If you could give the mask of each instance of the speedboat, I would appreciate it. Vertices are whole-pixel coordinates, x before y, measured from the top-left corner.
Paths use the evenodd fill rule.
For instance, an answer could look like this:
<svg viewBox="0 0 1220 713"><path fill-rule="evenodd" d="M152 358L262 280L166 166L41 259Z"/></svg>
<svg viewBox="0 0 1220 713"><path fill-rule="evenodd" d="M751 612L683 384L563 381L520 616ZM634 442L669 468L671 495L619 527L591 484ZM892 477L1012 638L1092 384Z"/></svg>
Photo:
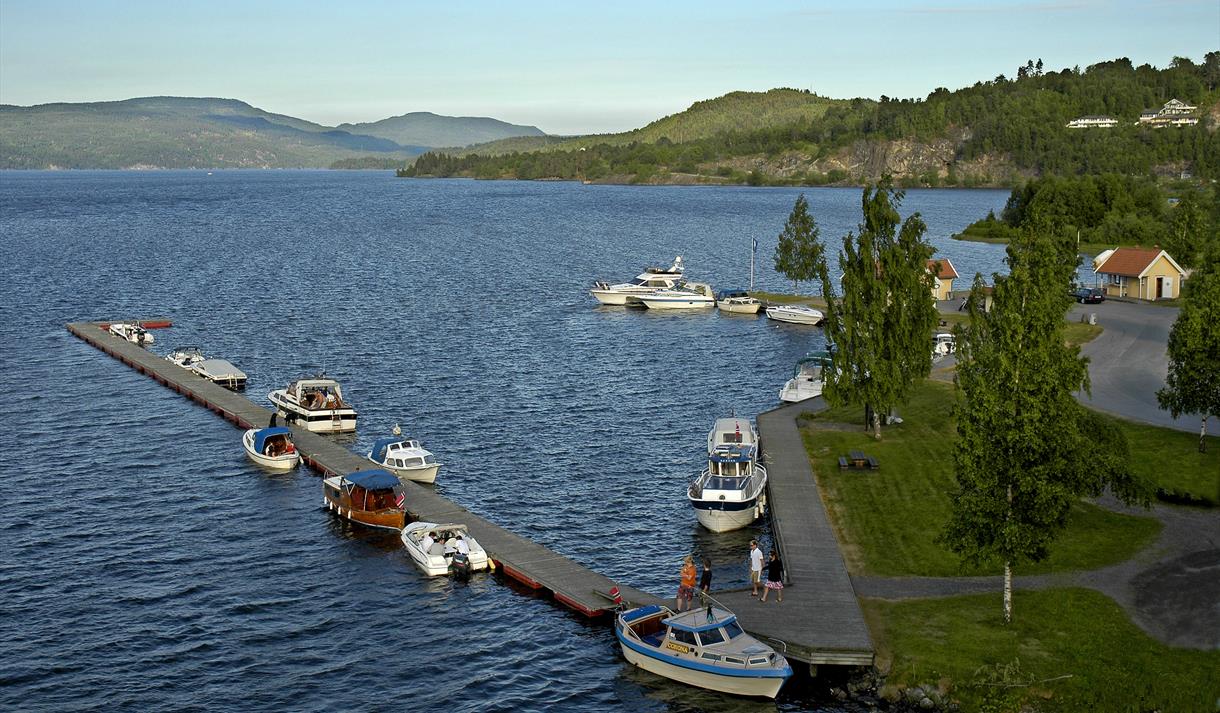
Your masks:
<svg viewBox="0 0 1220 713"><path fill-rule="evenodd" d="M941 359L955 352L955 336L951 333L936 333L932 339L932 354L934 359Z"/></svg>
<svg viewBox="0 0 1220 713"><path fill-rule="evenodd" d="M692 609L679 614L664 606L650 605L621 611L616 617L615 632L627 661L645 670L689 685L730 694L774 698L793 672L785 657L743 631L732 612L716 606Z"/></svg>
<svg viewBox="0 0 1220 713"><path fill-rule="evenodd" d="M301 379L291 382L287 388L271 391L267 397L277 408L280 415L291 422L298 423L310 431L326 433L355 432L357 412L344 402L339 384L333 380L320 376L312 379Z"/></svg>
<svg viewBox="0 0 1220 713"><path fill-rule="evenodd" d="M400 530L406 525L405 496L401 490L402 486L397 477L383 469L354 472L345 476L332 476L323 480L324 505L342 517L368 526L387 529Z"/></svg>
<svg viewBox="0 0 1220 713"><path fill-rule="evenodd" d="M461 524L439 524L424 522L413 522L401 530L401 538L414 563L428 576L440 576L449 573L454 566L455 556L459 561L458 568L463 567L468 571L479 571L488 569L488 558L484 549L469 534L466 526ZM464 564L460 562L456 538L460 535L469 548L469 553ZM424 535L431 535L434 541L428 551L424 552L423 543Z"/></svg>
<svg viewBox="0 0 1220 713"><path fill-rule="evenodd" d="M812 351L797 362L793 377L789 379L779 393L781 401L792 403L820 396L823 391L823 378L825 370L831 368L832 356L829 351Z"/></svg>
<svg viewBox="0 0 1220 713"><path fill-rule="evenodd" d="M670 268L647 268L631 282L611 285L605 282L597 282L591 293L602 305L627 305L629 297L647 294L660 290L673 288L683 281L683 269L682 258L678 255Z"/></svg>
<svg viewBox="0 0 1220 713"><path fill-rule="evenodd" d="M227 360L215 358L207 358L198 346L185 346L174 350L165 357L169 361L189 370L206 379L231 390L244 390L247 382L247 375Z"/></svg>
<svg viewBox="0 0 1220 713"><path fill-rule="evenodd" d="M757 314L761 306L761 301L749 295L748 291L740 290L721 290L716 296L716 305L720 311L745 314Z"/></svg>
<svg viewBox="0 0 1220 713"><path fill-rule="evenodd" d="M291 439L291 430L285 427L272 427L260 429L249 429L243 433L243 446L248 457L256 463L267 468L282 470L292 470L301 460Z"/></svg>
<svg viewBox="0 0 1220 713"><path fill-rule="evenodd" d="M765 512L767 470L758 462L758 440L756 432L748 420L731 417L717 419L708 437L708 465L688 488L688 496L699 523L712 532L725 532L746 527Z"/></svg>
<svg viewBox="0 0 1220 713"><path fill-rule="evenodd" d="M381 467L389 470L399 477L422 483L434 483L441 465L430 451L423 448L417 440L401 436L401 431L396 427L395 436L376 440L366 458Z"/></svg>
<svg viewBox="0 0 1220 713"><path fill-rule="evenodd" d="M108 332L113 335L140 346L148 346L155 343L155 337L138 322L118 322L109 324Z"/></svg>
<svg viewBox="0 0 1220 713"><path fill-rule="evenodd" d="M778 321L798 324L819 325L824 319L824 314L819 310L803 305L778 305L767 307L765 311L767 318Z"/></svg>
<svg viewBox="0 0 1220 713"><path fill-rule="evenodd" d="M660 290L649 294L636 296L632 298L641 302L650 309L692 309L711 308L717 303L710 286L704 283L698 283L690 282L670 289Z"/></svg>
<svg viewBox="0 0 1220 713"><path fill-rule="evenodd" d="M175 349L165 356L165 359L183 368L189 368L194 364L202 361L206 359L199 346L183 346Z"/></svg>

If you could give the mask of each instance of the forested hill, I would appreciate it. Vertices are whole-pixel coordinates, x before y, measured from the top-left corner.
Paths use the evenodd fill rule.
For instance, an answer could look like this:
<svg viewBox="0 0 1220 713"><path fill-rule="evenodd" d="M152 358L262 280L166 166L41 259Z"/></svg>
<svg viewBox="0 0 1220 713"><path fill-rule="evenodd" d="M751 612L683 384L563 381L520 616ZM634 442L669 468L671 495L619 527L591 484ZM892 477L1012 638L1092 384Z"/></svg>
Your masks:
<svg viewBox="0 0 1220 713"><path fill-rule="evenodd" d="M460 152L430 152L420 157L403 175L461 175L488 178L558 178L621 182L717 182L805 184L856 183L890 174L906 185L1008 185L1036 175L1189 173L1202 178L1220 178L1220 107L1220 52L1211 52L1199 62L1176 57L1168 67L1134 66L1125 58L1079 68L1045 71L1040 59L1017 68L1012 78L1003 75L956 90L937 88L925 98L835 101L792 90L728 95L624 135L582 137L551 143L539 150L500 153L496 144ZM1196 106L1197 125L1156 128L1137 124L1140 113L1175 98ZM755 102L802 94L819 107L805 116L754 111ZM1085 115L1109 115L1119 122L1115 128L1068 129L1067 122ZM672 126L698 121L706 131L680 135Z"/></svg>
<svg viewBox="0 0 1220 713"><path fill-rule="evenodd" d="M402 145L413 145L434 147L459 146L488 142L511 137L545 136L544 132L534 126L515 125L489 117L457 117L443 116L428 112L413 112L373 122L340 124L337 129L350 132L388 139Z"/></svg>
<svg viewBox="0 0 1220 713"><path fill-rule="evenodd" d="M494 119L479 119L477 131L466 119L429 115L428 124L444 141L414 144L404 139L325 126L290 116L263 111L239 100L219 98L149 97L110 102L49 104L27 107L0 105L0 168L265 168L326 167L339 162L389 162L391 168L435 145L445 145L457 140L473 143L494 135L511 135L512 131L536 132L535 127L516 127L499 121L501 134L488 134L481 125Z"/></svg>

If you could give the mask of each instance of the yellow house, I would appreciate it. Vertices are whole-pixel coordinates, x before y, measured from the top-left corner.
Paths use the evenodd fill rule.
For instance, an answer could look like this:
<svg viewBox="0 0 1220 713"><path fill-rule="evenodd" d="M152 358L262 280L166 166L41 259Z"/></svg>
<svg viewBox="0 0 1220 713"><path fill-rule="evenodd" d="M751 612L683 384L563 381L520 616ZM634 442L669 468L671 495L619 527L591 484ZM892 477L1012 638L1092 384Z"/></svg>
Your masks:
<svg viewBox="0 0 1220 713"><path fill-rule="evenodd" d="M938 301L948 300L952 291L953 281L958 275L950 260L946 258L935 260L927 260L927 269L935 275L933 290L934 299Z"/></svg>
<svg viewBox="0 0 1220 713"><path fill-rule="evenodd" d="M1146 300L1173 299L1178 297L1185 272L1165 251L1158 248L1120 247L1113 250L1104 251L1094 259L1094 270L1104 281L1105 294L1110 297L1128 297Z"/></svg>

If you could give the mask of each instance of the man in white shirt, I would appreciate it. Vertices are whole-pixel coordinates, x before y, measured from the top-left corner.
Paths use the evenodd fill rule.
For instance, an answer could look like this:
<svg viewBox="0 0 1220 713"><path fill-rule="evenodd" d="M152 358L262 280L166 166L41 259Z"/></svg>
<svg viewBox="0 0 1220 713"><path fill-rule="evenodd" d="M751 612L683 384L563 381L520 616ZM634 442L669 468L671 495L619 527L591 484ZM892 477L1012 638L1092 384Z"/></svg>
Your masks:
<svg viewBox="0 0 1220 713"><path fill-rule="evenodd" d="M758 596L758 588L761 582L761 576L764 560L763 555L757 540L751 540L751 548L749 556L750 564L750 576L752 587L752 591L751 596Z"/></svg>
<svg viewBox="0 0 1220 713"><path fill-rule="evenodd" d="M467 543L464 539L462 535L457 535L456 540L456 548L458 552L465 556L469 556L469 547Z"/></svg>
<svg viewBox="0 0 1220 713"><path fill-rule="evenodd" d="M421 542L422 548L424 553L426 554L430 553L431 548L435 541L430 533L426 533Z"/></svg>

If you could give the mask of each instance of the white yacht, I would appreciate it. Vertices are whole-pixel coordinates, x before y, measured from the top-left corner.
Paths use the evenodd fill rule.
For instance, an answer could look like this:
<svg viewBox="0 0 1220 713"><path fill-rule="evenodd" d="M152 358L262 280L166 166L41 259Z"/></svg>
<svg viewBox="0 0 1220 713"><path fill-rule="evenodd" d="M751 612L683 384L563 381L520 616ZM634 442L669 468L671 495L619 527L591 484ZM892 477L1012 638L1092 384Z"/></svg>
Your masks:
<svg viewBox="0 0 1220 713"><path fill-rule="evenodd" d="M627 305L629 297L644 295L660 290L673 288L683 282L683 271L682 256L677 256L670 268L648 268L631 282L611 285L605 282L597 282L591 293L602 305Z"/></svg>
<svg viewBox="0 0 1220 713"><path fill-rule="evenodd" d="M823 391L823 377L825 370L831 368L832 362L832 354L828 351L813 351L798 361L795 370L794 376L786 382L779 394L781 401L792 403L820 396Z"/></svg>
<svg viewBox="0 0 1220 713"><path fill-rule="evenodd" d="M744 290L721 290L716 296L716 305L719 310L724 312L746 314L757 314L761 307L761 302Z"/></svg>
<svg viewBox="0 0 1220 713"><path fill-rule="evenodd" d="M401 436L401 429L396 426L391 437L376 440L371 451L366 454L366 458L381 467L392 472L400 478L425 483L434 483L441 465L436 459L433 453L423 448L419 441Z"/></svg>
<svg viewBox="0 0 1220 713"><path fill-rule="evenodd" d="M344 402L339 383L321 376L316 378L295 380L285 389L274 390L267 396L276 407L280 416L313 432L329 433L352 432L356 430L357 412Z"/></svg>
<svg viewBox="0 0 1220 713"><path fill-rule="evenodd" d="M117 322L109 325L108 332L113 335L126 340L137 345L146 347L155 343L155 337L138 322Z"/></svg>
<svg viewBox="0 0 1220 713"><path fill-rule="evenodd" d="M758 463L758 438L753 425L746 419L731 417L717 419L708 437L708 466L689 487L688 496L700 524L714 532L725 532L746 527L765 512L765 490L767 475L765 468Z"/></svg>
<svg viewBox="0 0 1220 713"><path fill-rule="evenodd" d="M824 319L824 314L819 310L803 305L778 305L767 307L765 311L767 318L778 321L798 324L819 325Z"/></svg>
<svg viewBox="0 0 1220 713"><path fill-rule="evenodd" d="M670 289L660 290L650 294L633 297L650 309L699 309L715 307L716 302L711 287L704 283L698 283L690 282Z"/></svg>
<svg viewBox="0 0 1220 713"><path fill-rule="evenodd" d="M438 524L418 521L407 525L401 531L400 538L416 566L428 576L440 576L449 573L453 566L455 555L459 552L457 537L461 537L469 549L468 560L468 571L488 570L488 556L484 549L469 533L466 526L461 524ZM432 536L433 542L426 552L424 548L424 536Z"/></svg>
<svg viewBox="0 0 1220 713"><path fill-rule="evenodd" d="M247 375L230 362L224 359L206 357L198 346L185 346L174 350L165 357L169 361L189 370L208 380L231 390L244 390L247 382Z"/></svg>

